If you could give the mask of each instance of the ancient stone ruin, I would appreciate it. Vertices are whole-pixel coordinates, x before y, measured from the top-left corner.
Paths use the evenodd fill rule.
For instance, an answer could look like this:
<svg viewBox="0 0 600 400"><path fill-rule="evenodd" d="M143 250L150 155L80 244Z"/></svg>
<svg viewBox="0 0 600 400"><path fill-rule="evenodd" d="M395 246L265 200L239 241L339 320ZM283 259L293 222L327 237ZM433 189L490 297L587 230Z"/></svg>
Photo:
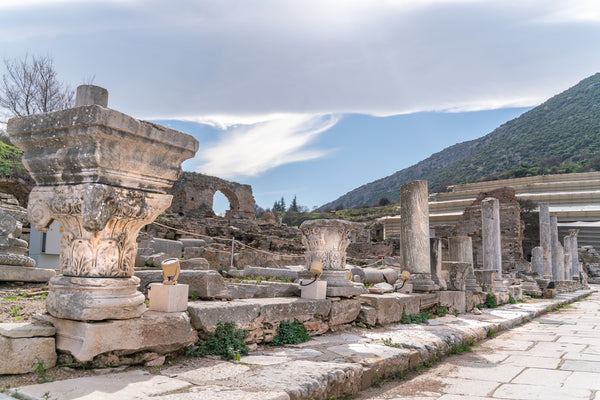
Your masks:
<svg viewBox="0 0 600 400"><path fill-rule="evenodd" d="M189 172L184 172L169 191L173 196L173 200L171 205L169 211L190 217L197 217L214 216L213 207L213 199L216 192L219 191L223 193L229 201L230 209L226 211L225 217L229 219L234 218L255 218L254 206L255 204L251 186L228 181L215 177Z"/></svg>

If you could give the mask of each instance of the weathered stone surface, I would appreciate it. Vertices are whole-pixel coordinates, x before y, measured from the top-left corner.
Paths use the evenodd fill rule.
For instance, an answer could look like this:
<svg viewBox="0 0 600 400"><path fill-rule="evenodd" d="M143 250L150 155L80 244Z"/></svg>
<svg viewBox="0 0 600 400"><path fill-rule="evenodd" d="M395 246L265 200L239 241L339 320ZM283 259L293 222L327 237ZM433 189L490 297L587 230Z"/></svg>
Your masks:
<svg viewBox="0 0 600 400"><path fill-rule="evenodd" d="M183 253L183 243L180 241L164 239L157 238L153 238L149 240L141 243L138 245L142 247L147 247L152 249L154 253L163 253L167 254L169 258L178 258L182 257Z"/></svg>
<svg viewBox="0 0 600 400"><path fill-rule="evenodd" d="M396 293L378 295L372 294L361 295L359 299L362 303L374 308L377 310L377 324L383 325L400 321L403 310L408 314L420 312L420 297Z"/></svg>
<svg viewBox="0 0 600 400"><path fill-rule="evenodd" d="M377 309L373 307L366 305L362 305L361 308L358 318L358 321L364 323L368 326L372 326L376 325L377 321Z"/></svg>
<svg viewBox="0 0 600 400"><path fill-rule="evenodd" d="M401 186L401 229L403 264L413 276L411 276L411 282L413 286L415 292L436 290L437 287L431 278L431 268L430 259L428 194L427 181L421 180L417 180Z"/></svg>
<svg viewBox="0 0 600 400"><path fill-rule="evenodd" d="M270 299L255 299L241 300L241 302L260 305L260 315L263 320L270 322L278 322L284 320L292 320L296 318L302 322L310 319L314 317L320 317L324 318L329 315L331 308L331 301L327 300L316 300L296 298L274 298Z"/></svg>
<svg viewBox="0 0 600 400"><path fill-rule="evenodd" d="M451 310L456 310L460 313L466 312L466 296L464 292L454 291L439 291L439 300L440 304L450 306Z"/></svg>
<svg viewBox="0 0 600 400"><path fill-rule="evenodd" d="M197 335L186 312L175 313L167 313L147 311L141 317L124 320L116 320L97 322L84 322L43 316L56 327L56 349L71 354L78 361L89 361L99 354L115 351L133 352L147 350L162 354L180 349L196 341Z"/></svg>
<svg viewBox="0 0 600 400"><path fill-rule="evenodd" d="M278 390L287 392L291 400L310 399L321 400L352 395L358 392L361 387L361 380L363 369L361 365L352 363L342 363L320 362L301 360L295 360L288 363L270 366L248 372L239 377L240 384L246 387L264 390Z"/></svg>
<svg viewBox="0 0 600 400"><path fill-rule="evenodd" d="M392 268L385 268L381 270L383 274L383 276L386 282L392 285L394 285L398 279L399 278L399 274L397 270Z"/></svg>
<svg viewBox="0 0 600 400"><path fill-rule="evenodd" d="M203 239L187 238L183 238L178 241L182 243L184 249L190 247L204 247L208 246L208 245L207 241Z"/></svg>
<svg viewBox="0 0 600 400"><path fill-rule="evenodd" d="M189 386L188 382L159 375L153 375L145 371L134 370L115 374L110 374L70 379L42 384L19 387L14 390L30 398L43 399L45 393L50 393L50 398L69 399L106 400L145 399L152 398L163 399L163 397L154 397L167 393L184 389ZM55 397L59 393L64 395Z"/></svg>
<svg viewBox="0 0 600 400"><path fill-rule="evenodd" d="M214 331L220 319L226 322L235 321L237 327L248 330L255 329L260 325L257 319L260 314L261 308L259 304L254 304L237 300L226 302L202 301L188 303L188 312L194 329L206 332Z"/></svg>
<svg viewBox="0 0 600 400"><path fill-rule="evenodd" d="M331 302L331 310L329 318L329 322L330 326L352 323L355 319L356 320L361 310L361 306L360 301L351 299L335 301Z"/></svg>
<svg viewBox="0 0 600 400"><path fill-rule="evenodd" d="M382 270L375 268L368 267L362 269L363 274L362 278L362 282L365 283L377 283L384 282L384 275Z"/></svg>
<svg viewBox="0 0 600 400"><path fill-rule="evenodd" d="M439 302L439 296L438 292L434 292L436 293L418 294L413 294L413 296L419 299L419 306L420 310L424 310L429 308L435 305Z"/></svg>
<svg viewBox="0 0 600 400"><path fill-rule="evenodd" d="M537 246L539 247L534 247L532 250L532 261L531 259L533 273L534 272L538 273L540 277L543 277L544 273L544 255L542 247Z"/></svg>
<svg viewBox="0 0 600 400"><path fill-rule="evenodd" d="M384 282L381 282L376 284L369 288L368 289L369 293L380 294L386 293L390 293L394 292L394 286L393 286L388 283Z"/></svg>
<svg viewBox="0 0 600 400"><path fill-rule="evenodd" d="M189 285L189 291L190 295L196 292L196 297L204 299L208 299L227 295L227 291L223 277L217 271L209 270L181 270L178 279L179 283ZM140 285L143 289L149 282L154 281L162 280L162 271L143 270L145 271L135 271L135 276L140 279Z"/></svg>
<svg viewBox="0 0 600 400"><path fill-rule="evenodd" d="M20 267L16 267L12 265L0 265L0 281L32 282L46 282L56 275L56 270L40 268Z"/></svg>
<svg viewBox="0 0 600 400"><path fill-rule="evenodd" d="M20 337L16 338L0 335L0 374L21 374L35 371L35 362L43 361L46 368L51 368L55 366L57 357L56 353L54 337Z"/></svg>
<svg viewBox="0 0 600 400"><path fill-rule="evenodd" d="M181 269L186 270L184 269L191 270L217 270L216 265L213 269L208 261L205 258L197 257L180 261Z"/></svg>
<svg viewBox="0 0 600 400"><path fill-rule="evenodd" d="M207 252L208 248L206 247L185 247L183 250L183 257L186 259L190 259L204 257Z"/></svg>
<svg viewBox="0 0 600 400"><path fill-rule="evenodd" d="M45 337L54 336L56 331L54 327L49 324L43 323L37 323L0 323L0 336L11 338Z"/></svg>
<svg viewBox="0 0 600 400"><path fill-rule="evenodd" d="M501 241L500 227L499 210L499 203L497 198L487 198L482 201L482 231L483 253L483 269L490 269L496 271L496 276L502 276Z"/></svg>
<svg viewBox="0 0 600 400"><path fill-rule="evenodd" d="M247 277L260 277L269 278L288 279L292 281L298 279L298 272L294 270L283 268L267 268L261 267L245 266L244 269L244 275Z"/></svg>

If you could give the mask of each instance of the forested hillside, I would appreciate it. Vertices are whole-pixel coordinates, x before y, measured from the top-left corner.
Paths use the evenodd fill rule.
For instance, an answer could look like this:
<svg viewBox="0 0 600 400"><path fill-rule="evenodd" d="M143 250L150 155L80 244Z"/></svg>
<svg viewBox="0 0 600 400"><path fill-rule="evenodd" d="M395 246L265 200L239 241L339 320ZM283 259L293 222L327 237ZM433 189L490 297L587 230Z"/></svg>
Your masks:
<svg viewBox="0 0 600 400"><path fill-rule="evenodd" d="M500 126L490 133L478 139L453 145L412 166L386 177L364 185L321 207L321 209L344 207L348 208L366 205L375 205L383 196L398 202L401 185L416 179L428 179L430 192L443 191L448 185L475 181L553 173L578 172L600 170L600 73L597 73L522 115Z"/></svg>

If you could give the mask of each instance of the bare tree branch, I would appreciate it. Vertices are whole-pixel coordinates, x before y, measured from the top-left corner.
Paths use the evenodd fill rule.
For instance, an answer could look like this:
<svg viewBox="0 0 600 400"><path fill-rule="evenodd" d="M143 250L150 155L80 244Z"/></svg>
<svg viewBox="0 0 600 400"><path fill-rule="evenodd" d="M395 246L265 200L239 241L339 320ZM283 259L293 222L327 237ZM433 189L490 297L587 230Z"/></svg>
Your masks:
<svg viewBox="0 0 600 400"><path fill-rule="evenodd" d="M39 57L26 55L22 60L4 60L5 71L0 82L0 107L6 109L10 115L19 117L27 115L52 111L72 107L74 102L74 91L66 84L59 81L53 65L53 58L49 56Z"/></svg>

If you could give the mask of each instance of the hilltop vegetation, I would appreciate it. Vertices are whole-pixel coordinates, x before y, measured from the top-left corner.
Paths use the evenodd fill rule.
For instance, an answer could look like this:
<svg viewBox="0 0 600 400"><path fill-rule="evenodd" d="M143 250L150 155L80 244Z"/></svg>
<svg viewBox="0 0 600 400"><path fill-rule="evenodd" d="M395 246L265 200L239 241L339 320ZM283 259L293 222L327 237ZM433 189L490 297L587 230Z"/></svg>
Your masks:
<svg viewBox="0 0 600 400"><path fill-rule="evenodd" d="M319 208L352 207L377 204L378 199L385 197L399 202L400 185L418 179L428 180L430 192L444 191L448 185L482 180L499 179L545 174L596 171L600 170L600 72L553 97L541 105L502 125L482 138L453 145L410 167L397 172L389 176L364 185Z"/></svg>

